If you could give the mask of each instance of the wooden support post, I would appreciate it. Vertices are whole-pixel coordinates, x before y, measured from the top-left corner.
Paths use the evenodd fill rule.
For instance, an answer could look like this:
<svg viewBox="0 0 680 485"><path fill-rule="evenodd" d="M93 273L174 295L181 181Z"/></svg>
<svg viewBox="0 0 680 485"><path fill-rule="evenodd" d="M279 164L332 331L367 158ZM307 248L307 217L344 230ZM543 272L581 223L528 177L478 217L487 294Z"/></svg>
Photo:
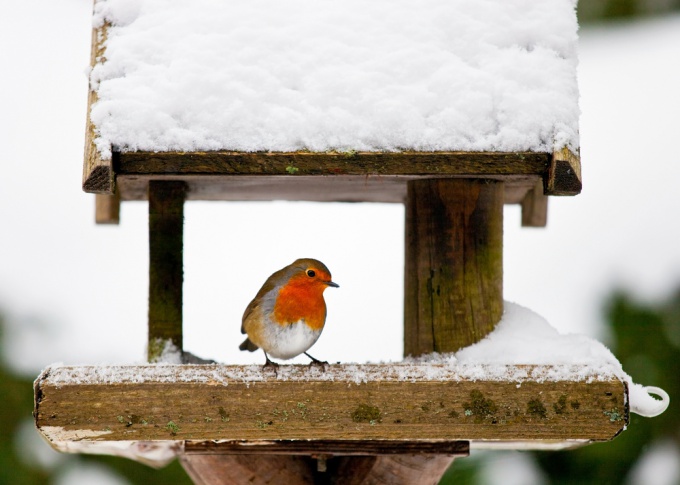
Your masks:
<svg viewBox="0 0 680 485"><path fill-rule="evenodd" d="M149 246L150 264L149 268L148 357L149 362L158 361L167 345L172 344L176 350L182 351L182 295L183 273L183 211L186 189L186 183L179 181L151 181L148 188L149 210Z"/></svg>
<svg viewBox="0 0 680 485"><path fill-rule="evenodd" d="M543 193L543 182L539 181L534 188L528 191L521 203L521 221L523 227L545 227L547 223L548 197Z"/></svg>
<svg viewBox="0 0 680 485"><path fill-rule="evenodd" d="M98 224L119 224L120 220L120 196L118 192L116 192L112 195L102 194L95 194L95 222Z"/></svg>
<svg viewBox="0 0 680 485"><path fill-rule="evenodd" d="M408 182L406 202L404 348L405 355L419 355L432 352L452 352L479 341L492 330L501 317L503 309L502 274L503 182L471 179L425 179Z"/></svg>

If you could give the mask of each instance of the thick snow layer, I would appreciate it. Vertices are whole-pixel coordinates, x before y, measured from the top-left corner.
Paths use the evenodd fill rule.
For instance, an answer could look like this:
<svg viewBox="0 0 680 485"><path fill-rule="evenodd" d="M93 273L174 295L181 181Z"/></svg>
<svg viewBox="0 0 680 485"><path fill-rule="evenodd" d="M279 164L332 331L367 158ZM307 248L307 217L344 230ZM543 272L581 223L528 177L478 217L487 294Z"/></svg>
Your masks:
<svg viewBox="0 0 680 485"><path fill-rule="evenodd" d="M548 151L565 146L578 149L577 25L574 0L286 0L217 1L213 0L96 0L94 26L109 24L105 56L91 71L91 84L100 98L90 112L97 131L96 145L105 159L111 155L111 146L120 150L170 151L218 150L269 151L383 150Z"/></svg>
<svg viewBox="0 0 680 485"><path fill-rule="evenodd" d="M253 383L273 379L298 381L317 380L357 383L379 380L403 381L416 380L482 380L520 382L529 380L538 381L578 381L589 382L617 378L628 382L631 411L646 416L661 414L669 404L668 394L657 388L646 388L634 383L611 352L601 343L588 337L577 335L561 335L542 318L530 310L506 301L503 318L492 333L480 342L450 355L435 353L390 364L357 364L331 365L325 369L296 365L282 365L276 370L263 370L262 366L183 365L179 366L166 363L142 366L70 367L54 365L45 370L42 375L56 385L72 383L173 382L201 382L226 385L234 381ZM661 400L654 399L648 392L662 396Z"/></svg>
<svg viewBox="0 0 680 485"><path fill-rule="evenodd" d="M601 375L615 375L628 383L630 404L631 411L647 417L655 416L665 411L669 404L669 395L661 389L654 387L645 387L632 381L632 378L625 373L620 363L607 347L598 341L584 335L570 334L564 335L557 332L544 318L525 308L509 302L505 302L503 318L492 333L480 342L464 349L454 355L459 365L469 365L474 363L493 367L504 364L538 364L542 365L557 364L564 365L579 380ZM654 399L650 394L660 396L660 400ZM565 376L558 376L550 377L559 380Z"/></svg>

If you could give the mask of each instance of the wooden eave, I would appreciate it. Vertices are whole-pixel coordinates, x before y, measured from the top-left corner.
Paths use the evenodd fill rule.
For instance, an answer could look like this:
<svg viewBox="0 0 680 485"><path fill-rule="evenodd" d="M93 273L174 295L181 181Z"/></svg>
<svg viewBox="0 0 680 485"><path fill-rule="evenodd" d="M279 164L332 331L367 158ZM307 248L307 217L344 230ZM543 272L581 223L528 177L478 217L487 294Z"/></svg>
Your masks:
<svg viewBox="0 0 680 485"><path fill-rule="evenodd" d="M205 152L115 152L110 163L91 163L92 153L86 155L84 191L102 194L113 194L116 189L122 200L146 200L148 180L182 180L188 183L188 200L284 200L382 202L402 203L405 199L407 182L418 178L483 178L505 181L507 203L521 203L529 191L540 182L546 195L576 195L581 189L579 157L566 149L553 154L532 152L507 153L495 152L323 152L254 152L250 153L225 151Z"/></svg>
<svg viewBox="0 0 680 485"><path fill-rule="evenodd" d="M568 447L612 439L627 426L629 415L626 383L614 377L589 381L549 380L557 368L549 366L508 366L509 375L524 377L499 380L464 377L437 364L428 364L414 374L400 365L334 364L325 370L301 365L281 366L277 372L257 366L195 365L173 366L58 367L46 369L35 383L35 422L42 435L60 451L120 454L153 464L164 462L181 453L237 454L244 453L359 455L403 453L465 454L467 443L474 447L539 449ZM115 378L122 371L128 378Z"/></svg>

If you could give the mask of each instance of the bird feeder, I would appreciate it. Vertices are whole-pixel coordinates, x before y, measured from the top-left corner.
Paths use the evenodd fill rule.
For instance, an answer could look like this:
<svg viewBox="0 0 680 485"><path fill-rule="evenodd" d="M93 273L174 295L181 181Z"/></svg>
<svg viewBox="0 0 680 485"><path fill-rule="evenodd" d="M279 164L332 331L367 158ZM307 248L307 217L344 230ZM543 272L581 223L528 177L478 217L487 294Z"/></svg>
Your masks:
<svg viewBox="0 0 680 485"><path fill-rule="evenodd" d="M576 18L572 0L534 2L480 1L332 2L294 1L214 2L189 0L121 2L95 1L83 189L96 195L97 223L118 223L120 202L148 199L150 254L149 323L149 365L60 367L47 369L36 382L36 424L45 437L59 450L122 455L157 466L178 457L195 483L312 483L317 473L330 473L338 483L360 483L390 474L392 483L435 483L455 456L465 456L471 447L506 449L557 449L612 439L628 424L627 384L616 378L582 380L583 369L575 369L572 379L550 380L551 366L509 366L507 379L473 377L437 364L337 364L323 372L303 366L283 366L276 376L248 366L207 364L155 365L168 341L182 350L182 266L183 208L184 200L287 200L402 203L406 206L404 355L452 352L481 340L495 328L503 313L502 238L503 204L521 204L523 226L545 226L548 196L575 195L581 191L576 72Z"/></svg>

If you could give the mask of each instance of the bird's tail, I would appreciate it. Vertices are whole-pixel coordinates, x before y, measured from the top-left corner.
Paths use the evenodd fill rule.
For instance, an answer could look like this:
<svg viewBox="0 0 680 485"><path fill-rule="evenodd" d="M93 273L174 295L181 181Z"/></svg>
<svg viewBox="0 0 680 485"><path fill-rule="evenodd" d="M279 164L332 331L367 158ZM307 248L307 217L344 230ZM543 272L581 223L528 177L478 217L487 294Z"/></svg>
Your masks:
<svg viewBox="0 0 680 485"><path fill-rule="evenodd" d="M246 350L250 352L256 351L259 347L252 342L249 338L247 338L240 344L239 349L242 351L246 351Z"/></svg>

